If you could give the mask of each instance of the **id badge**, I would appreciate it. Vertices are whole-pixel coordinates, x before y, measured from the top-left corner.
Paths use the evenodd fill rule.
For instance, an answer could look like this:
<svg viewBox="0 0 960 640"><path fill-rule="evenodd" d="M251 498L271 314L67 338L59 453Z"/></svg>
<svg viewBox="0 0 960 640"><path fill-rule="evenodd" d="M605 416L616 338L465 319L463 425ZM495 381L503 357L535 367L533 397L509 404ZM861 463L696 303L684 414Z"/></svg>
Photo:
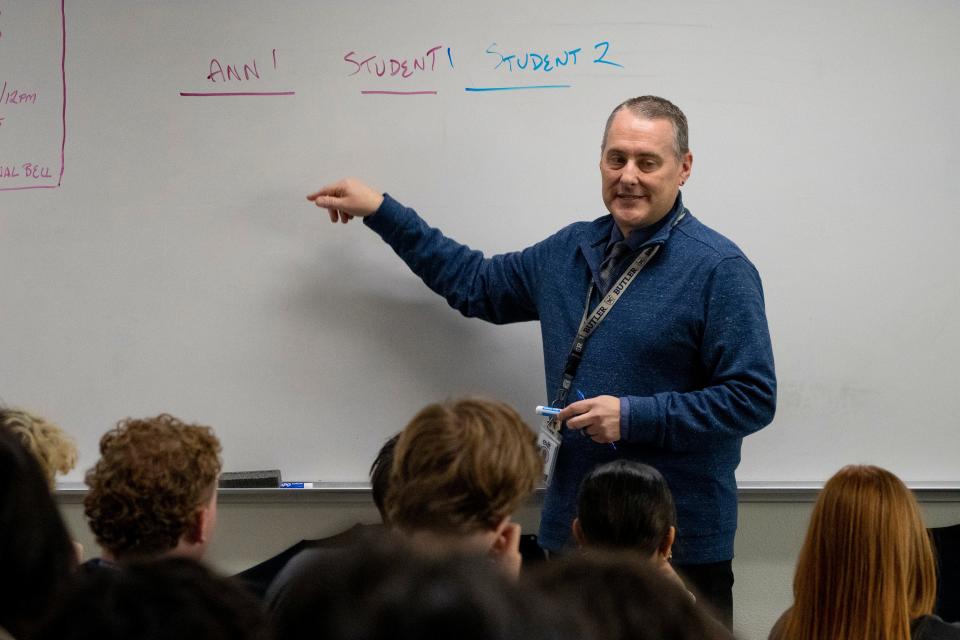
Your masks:
<svg viewBox="0 0 960 640"><path fill-rule="evenodd" d="M540 428L538 435L538 445L539 451L544 463L543 477L545 486L550 485L561 443L561 439L558 433L553 427L553 422L550 420L545 420Z"/></svg>

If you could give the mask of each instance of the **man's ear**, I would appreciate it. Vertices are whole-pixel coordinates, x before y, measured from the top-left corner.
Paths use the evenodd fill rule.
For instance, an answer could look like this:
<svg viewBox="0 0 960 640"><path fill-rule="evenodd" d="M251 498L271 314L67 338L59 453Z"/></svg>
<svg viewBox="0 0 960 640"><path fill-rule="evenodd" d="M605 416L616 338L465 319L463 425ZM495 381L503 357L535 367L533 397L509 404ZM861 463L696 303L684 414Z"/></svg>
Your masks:
<svg viewBox="0 0 960 640"><path fill-rule="evenodd" d="M680 163L681 165L681 186L688 180L692 172L693 158L692 153L688 151L682 158Z"/></svg>
<svg viewBox="0 0 960 640"><path fill-rule="evenodd" d="M572 534L578 545L578 546L583 547L587 546L587 541L585 536L583 532L579 517L574 519L574 520L571 526L572 530Z"/></svg>

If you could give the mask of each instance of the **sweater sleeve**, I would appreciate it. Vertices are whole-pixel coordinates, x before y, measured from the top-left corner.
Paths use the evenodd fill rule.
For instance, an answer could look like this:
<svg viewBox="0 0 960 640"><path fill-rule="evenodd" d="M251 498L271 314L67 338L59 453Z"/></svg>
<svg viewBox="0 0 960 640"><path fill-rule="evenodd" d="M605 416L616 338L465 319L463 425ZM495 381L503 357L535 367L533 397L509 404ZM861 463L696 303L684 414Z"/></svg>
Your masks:
<svg viewBox="0 0 960 640"><path fill-rule="evenodd" d="M364 223L381 237L407 265L431 290L445 298L449 305L468 317L476 317L498 324L538 319L534 289L536 281L537 247L486 258L484 254L445 236L440 230L429 226L413 209L404 206L385 193L384 200L378 211L364 219Z"/></svg>
<svg viewBox="0 0 960 640"><path fill-rule="evenodd" d="M776 377L760 279L756 269L743 257L732 257L721 260L712 271L704 289L704 319L700 356L706 382L703 388L684 392L663 392L648 396L627 396L621 404L628 407L627 420L621 419L621 438L629 442L647 444L674 451L702 450L721 440L744 437L769 424L773 419L776 403Z"/></svg>

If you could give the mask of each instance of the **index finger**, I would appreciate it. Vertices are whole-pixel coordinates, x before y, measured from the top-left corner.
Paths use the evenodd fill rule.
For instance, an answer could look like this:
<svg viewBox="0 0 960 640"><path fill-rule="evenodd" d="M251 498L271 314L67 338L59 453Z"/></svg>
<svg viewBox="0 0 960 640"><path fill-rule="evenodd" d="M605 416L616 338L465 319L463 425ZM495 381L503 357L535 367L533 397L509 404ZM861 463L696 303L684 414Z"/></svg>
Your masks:
<svg viewBox="0 0 960 640"><path fill-rule="evenodd" d="M310 201L316 201L317 198L323 196L331 196L338 197L343 195L343 188L342 181L335 183L323 186L323 187L315 192L311 193L306 196L306 199Z"/></svg>
<svg viewBox="0 0 960 640"><path fill-rule="evenodd" d="M579 400L568 405L557 414L557 417L560 421L565 422L571 418L589 411L590 409L589 400Z"/></svg>

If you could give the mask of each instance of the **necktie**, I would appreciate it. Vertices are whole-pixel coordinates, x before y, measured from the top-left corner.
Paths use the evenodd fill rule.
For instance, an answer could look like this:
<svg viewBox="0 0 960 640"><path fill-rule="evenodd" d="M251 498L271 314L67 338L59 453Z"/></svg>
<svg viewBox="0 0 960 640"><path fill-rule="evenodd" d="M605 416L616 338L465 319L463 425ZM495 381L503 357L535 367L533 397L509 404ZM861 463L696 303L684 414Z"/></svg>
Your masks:
<svg viewBox="0 0 960 640"><path fill-rule="evenodd" d="M630 253L631 250L627 242L624 240L615 243L612 247L609 254L601 264L599 276L602 294L606 294L613 284L613 280L619 273L623 258Z"/></svg>

